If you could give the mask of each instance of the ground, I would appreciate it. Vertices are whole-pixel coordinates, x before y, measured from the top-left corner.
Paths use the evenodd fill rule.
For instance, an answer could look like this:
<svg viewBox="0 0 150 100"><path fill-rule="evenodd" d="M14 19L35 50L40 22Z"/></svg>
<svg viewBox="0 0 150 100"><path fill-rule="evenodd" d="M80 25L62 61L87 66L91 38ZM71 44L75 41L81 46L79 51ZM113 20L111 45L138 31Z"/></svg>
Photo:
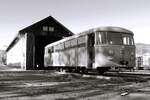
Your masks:
<svg viewBox="0 0 150 100"><path fill-rule="evenodd" d="M85 75L74 73L61 73L53 71L0 71L0 99L5 100L149 100L150 96L150 84L149 77L145 76L126 77L112 76L114 77L106 76Z"/></svg>

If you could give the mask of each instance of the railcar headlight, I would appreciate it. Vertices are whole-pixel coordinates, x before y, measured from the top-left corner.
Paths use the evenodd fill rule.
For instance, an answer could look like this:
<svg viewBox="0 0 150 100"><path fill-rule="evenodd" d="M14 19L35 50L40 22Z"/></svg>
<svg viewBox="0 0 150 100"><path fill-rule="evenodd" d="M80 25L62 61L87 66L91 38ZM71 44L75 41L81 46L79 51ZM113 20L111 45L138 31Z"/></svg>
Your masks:
<svg viewBox="0 0 150 100"><path fill-rule="evenodd" d="M120 47L123 49L126 47L124 46Z"/></svg>
<svg viewBox="0 0 150 100"><path fill-rule="evenodd" d="M131 52L132 57L134 54L134 52Z"/></svg>
<svg viewBox="0 0 150 100"><path fill-rule="evenodd" d="M113 50L109 50L108 52L111 56L112 54L113 56L114 52Z"/></svg>

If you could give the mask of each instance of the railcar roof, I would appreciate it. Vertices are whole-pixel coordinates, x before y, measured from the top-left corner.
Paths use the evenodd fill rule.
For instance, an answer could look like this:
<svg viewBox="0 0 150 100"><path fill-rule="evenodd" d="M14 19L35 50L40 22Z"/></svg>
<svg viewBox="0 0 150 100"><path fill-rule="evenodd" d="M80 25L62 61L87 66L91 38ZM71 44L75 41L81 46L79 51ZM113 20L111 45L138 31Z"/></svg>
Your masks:
<svg viewBox="0 0 150 100"><path fill-rule="evenodd" d="M133 32L127 29L120 27L109 26L105 27L101 27L93 28L83 32L79 33L80 34L86 34L98 31L104 31L117 32L121 32L126 33L133 34Z"/></svg>
<svg viewBox="0 0 150 100"><path fill-rule="evenodd" d="M88 30L74 35L63 39L53 43L46 46L45 48L47 48L51 46L56 45L60 43L62 43L68 40L70 40L78 37L81 36L95 32L100 31L105 31L109 32L107 31L112 32L120 32L134 35L133 32L127 29L120 27L108 26L106 27L101 27L93 28Z"/></svg>

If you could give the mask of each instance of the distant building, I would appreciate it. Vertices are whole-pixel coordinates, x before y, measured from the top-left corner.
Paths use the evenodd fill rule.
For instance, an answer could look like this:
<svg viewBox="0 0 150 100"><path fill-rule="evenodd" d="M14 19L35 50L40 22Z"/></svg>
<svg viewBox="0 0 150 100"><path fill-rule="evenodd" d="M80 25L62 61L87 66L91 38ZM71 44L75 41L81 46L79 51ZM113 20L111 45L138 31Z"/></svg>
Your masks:
<svg viewBox="0 0 150 100"><path fill-rule="evenodd" d="M73 35L73 33L64 26L51 16L48 17L38 22L23 29L18 32L18 33L8 47L6 51L7 53L7 64L10 66L21 66L22 69L27 70L43 69L44 67L44 50L45 46L49 44L59 40L63 38L63 37L67 37Z"/></svg>
<svg viewBox="0 0 150 100"><path fill-rule="evenodd" d="M6 54L5 50L0 50L0 65L5 65L6 63Z"/></svg>
<svg viewBox="0 0 150 100"><path fill-rule="evenodd" d="M141 69L139 68L144 69L150 69L150 45L148 44L136 44L136 65L137 69Z"/></svg>

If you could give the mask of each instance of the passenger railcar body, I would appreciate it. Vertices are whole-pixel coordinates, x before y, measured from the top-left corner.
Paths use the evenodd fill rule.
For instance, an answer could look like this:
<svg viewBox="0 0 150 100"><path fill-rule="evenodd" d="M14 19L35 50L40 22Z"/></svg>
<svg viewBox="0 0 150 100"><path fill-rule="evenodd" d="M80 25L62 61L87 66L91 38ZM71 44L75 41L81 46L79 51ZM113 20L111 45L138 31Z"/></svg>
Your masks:
<svg viewBox="0 0 150 100"><path fill-rule="evenodd" d="M64 39L61 40L51 44L45 47L45 66L46 68L50 67L60 69L67 69L71 71L73 70L82 71L89 70L93 70L95 69L101 73L105 72L106 71L111 68L117 68L121 67L128 68L132 69L135 65L135 48L133 36L133 32L130 31L126 29L119 27L98 27L100 28L95 28Z"/></svg>

